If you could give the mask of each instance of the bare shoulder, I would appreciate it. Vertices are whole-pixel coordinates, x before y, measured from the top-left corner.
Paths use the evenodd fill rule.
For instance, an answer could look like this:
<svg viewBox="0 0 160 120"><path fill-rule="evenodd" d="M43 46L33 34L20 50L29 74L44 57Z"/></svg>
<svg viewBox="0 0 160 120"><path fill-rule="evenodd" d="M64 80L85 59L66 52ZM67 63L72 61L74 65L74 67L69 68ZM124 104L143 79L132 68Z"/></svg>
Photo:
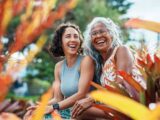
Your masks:
<svg viewBox="0 0 160 120"><path fill-rule="evenodd" d="M58 72L58 74L61 70L62 64L63 64L63 60L58 62L57 62L55 66L55 72Z"/></svg>
<svg viewBox="0 0 160 120"><path fill-rule="evenodd" d="M126 46L123 45L118 47L117 52L121 52L120 53L122 52L123 54L125 52L129 52L129 48Z"/></svg>
<svg viewBox="0 0 160 120"><path fill-rule="evenodd" d="M116 54L116 58L117 62L119 60L127 61L127 62L131 61L135 60L134 59L133 55L128 47L123 45L124 46L120 46L117 50Z"/></svg>
<svg viewBox="0 0 160 120"><path fill-rule="evenodd" d="M93 59L89 56L84 56L84 58L82 60L81 64L82 66L89 65L94 65L94 63Z"/></svg>
<svg viewBox="0 0 160 120"><path fill-rule="evenodd" d="M131 52L127 46L121 45L123 46L118 47L116 54L117 57L122 56L130 56L131 54Z"/></svg>
<svg viewBox="0 0 160 120"><path fill-rule="evenodd" d="M87 63L87 64L90 63L94 63L93 59L89 56L84 56L84 58L82 60L82 64Z"/></svg>

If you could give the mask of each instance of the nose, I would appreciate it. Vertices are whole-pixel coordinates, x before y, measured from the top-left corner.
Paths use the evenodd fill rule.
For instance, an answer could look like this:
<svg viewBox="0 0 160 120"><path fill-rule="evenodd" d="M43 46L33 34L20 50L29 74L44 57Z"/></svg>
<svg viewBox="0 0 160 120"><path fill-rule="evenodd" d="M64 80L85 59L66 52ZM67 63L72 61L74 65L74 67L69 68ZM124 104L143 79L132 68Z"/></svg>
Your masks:
<svg viewBox="0 0 160 120"><path fill-rule="evenodd" d="M73 35L70 37L70 41L76 41L80 39L78 38Z"/></svg>
<svg viewBox="0 0 160 120"><path fill-rule="evenodd" d="M102 34L99 32L97 32L95 36L96 37L101 37Z"/></svg>
<svg viewBox="0 0 160 120"><path fill-rule="evenodd" d="M70 41L75 41L75 40L74 36L71 36Z"/></svg>
<svg viewBox="0 0 160 120"><path fill-rule="evenodd" d="M101 33L99 33L95 35L97 36L95 37L100 37L101 35Z"/></svg>

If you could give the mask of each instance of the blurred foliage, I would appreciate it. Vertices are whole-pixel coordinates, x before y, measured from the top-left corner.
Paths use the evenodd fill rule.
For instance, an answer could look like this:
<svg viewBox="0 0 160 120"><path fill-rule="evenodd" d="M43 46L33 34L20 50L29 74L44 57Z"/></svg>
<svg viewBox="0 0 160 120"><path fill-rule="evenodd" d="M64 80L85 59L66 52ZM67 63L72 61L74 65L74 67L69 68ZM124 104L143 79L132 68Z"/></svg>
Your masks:
<svg viewBox="0 0 160 120"><path fill-rule="evenodd" d="M117 23L120 23L119 16L121 15L116 9L114 10L109 6L107 5L105 0L97 1L99 0L80 0L76 8L67 14L69 15L65 17L66 21L72 21L79 25L82 31L84 31L86 27L86 26L94 17L98 16L105 17L109 17L114 21Z"/></svg>
<svg viewBox="0 0 160 120"><path fill-rule="evenodd" d="M29 92L28 90L29 94L29 95L33 96L34 95L40 95L46 91L51 85L51 84L46 81L45 81L41 79L36 78L28 80L28 88Z"/></svg>
<svg viewBox="0 0 160 120"><path fill-rule="evenodd" d="M34 58L33 62L28 65L27 70L26 78L25 78L29 84L29 85L34 84L36 83L31 81L35 79L41 81L41 80L46 81L47 81L51 84L53 82L54 78L54 66L56 62L57 61L50 56L48 51L48 47L51 43L53 37L54 31L57 26L58 25L63 22L70 21L75 23L79 26L83 33L87 25L94 17L99 16L105 17L109 17L116 23L120 26L122 26L124 20L120 20L120 16L124 14L128 9L131 5L131 3L126 0L79 0L78 4L75 9L72 10L68 12L64 18L58 21L52 26L47 30L44 32L49 36L50 36L47 43L44 47L42 51ZM20 15L22 14L18 15L12 19L8 27L6 37L9 38L9 42L6 44L4 44L4 52L6 52L8 47L13 41L14 36L14 32L20 22ZM123 36L124 40L122 41L127 41L128 37L128 34L122 27L123 31ZM53 9L53 12L60 4L65 3L65 0L59 0L57 3L56 8ZM23 54L24 49L27 49L25 48L21 51ZM37 87L38 85L36 84L36 89ZM33 90L34 92L34 89L30 90L32 91Z"/></svg>
<svg viewBox="0 0 160 120"><path fill-rule="evenodd" d="M124 13L119 12L118 9L113 9L110 3L111 1L106 2L105 0L97 1L99 0L79 0L77 7L73 10L68 12L66 16L61 20L56 22L53 27L53 29L50 29L45 32L50 36L51 36L48 41L48 44L50 44L52 40L52 37L54 33L54 30L57 26L59 24L62 22L70 21L75 23L79 26L83 33L87 25L94 17L99 16L105 17L109 17L120 26L122 25L123 21L118 18ZM47 49L48 45L47 44L42 52L36 56L36 57L33 62L29 65L27 70L29 71L27 75L28 80L29 79L32 78L38 78L49 81L50 83L53 82L54 78L54 74L53 74L55 62L53 58L49 55ZM127 41L128 37L128 35L126 31L124 31L123 34L123 38L125 38L124 42L125 41ZM36 70L39 72L36 75L32 74L32 70L33 71ZM61 0L57 3L60 4L65 1ZM124 6L126 5L120 7L124 7L125 10L129 9ZM115 1L117 0L112 0ZM128 0L123 0L126 1ZM40 61L42 62L39 62Z"/></svg>
<svg viewBox="0 0 160 120"><path fill-rule="evenodd" d="M129 8L130 8L133 3L130 2L126 0L106 0L106 4L107 2L109 6L114 9L118 10L119 13L124 14L126 13Z"/></svg>
<svg viewBox="0 0 160 120"><path fill-rule="evenodd" d="M74 10L70 11L62 21L66 22L67 21L71 21L75 23L79 26L83 33L88 23L95 17L108 17L112 19L117 25L119 25L122 31L122 40L123 42L127 42L129 37L128 33L125 28L124 30L123 24L125 20L121 19L120 20L121 15L125 14L125 13L129 8L132 4L126 0L119 0L124 2L122 3L117 0L100 0L102 1L94 0L80 0L77 6ZM114 7L114 3L116 3L117 7ZM123 12L120 10L118 9L122 9L123 11Z"/></svg>
<svg viewBox="0 0 160 120"><path fill-rule="evenodd" d="M30 64L29 65L27 69L27 77L28 79L39 78L50 82L51 84L54 78L54 67L55 63L53 59L48 53L47 51L43 50L44 51L40 51L42 52L35 57L37 58L34 58L33 62Z"/></svg>
<svg viewBox="0 0 160 120"><path fill-rule="evenodd" d="M22 100L27 101L32 100L34 102L39 101L37 100L41 97L39 95L29 96L30 95L26 96L18 96L13 93L9 92L7 95L7 98L10 98L16 100Z"/></svg>

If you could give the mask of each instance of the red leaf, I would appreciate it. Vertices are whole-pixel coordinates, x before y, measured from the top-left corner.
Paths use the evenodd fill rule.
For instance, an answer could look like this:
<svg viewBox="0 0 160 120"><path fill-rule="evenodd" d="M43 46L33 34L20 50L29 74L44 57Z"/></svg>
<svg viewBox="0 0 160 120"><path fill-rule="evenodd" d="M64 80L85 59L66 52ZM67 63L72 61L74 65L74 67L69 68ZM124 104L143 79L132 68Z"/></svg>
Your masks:
<svg viewBox="0 0 160 120"><path fill-rule="evenodd" d="M118 71L118 74L122 76L124 80L125 80L134 88L139 92L145 91L144 90L144 89L137 81L133 79L131 75L128 74L124 71Z"/></svg>
<svg viewBox="0 0 160 120"><path fill-rule="evenodd" d="M147 54L147 67L149 71L152 66L153 64L153 62L151 58L150 54Z"/></svg>

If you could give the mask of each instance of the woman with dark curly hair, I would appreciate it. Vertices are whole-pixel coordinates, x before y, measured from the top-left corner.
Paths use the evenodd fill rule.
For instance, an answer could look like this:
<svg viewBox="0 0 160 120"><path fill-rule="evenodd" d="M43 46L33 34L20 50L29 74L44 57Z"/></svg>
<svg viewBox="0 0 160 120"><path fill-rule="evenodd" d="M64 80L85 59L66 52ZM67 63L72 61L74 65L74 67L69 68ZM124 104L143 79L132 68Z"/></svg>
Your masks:
<svg viewBox="0 0 160 120"><path fill-rule="evenodd" d="M65 23L67 24L62 24L56 29L53 40L53 44L50 50L51 50L52 54L57 57L64 56L64 60L60 61L55 66L54 74L55 80L53 84L54 94L54 98L50 100L46 109L46 113L50 113L54 111L54 110L58 110L61 114L62 118L69 119L71 115L70 114L70 109L74 104L76 101L81 99L85 97L88 91L90 86L90 82L93 78L94 72L94 64L93 62L88 56L84 57L80 55L82 40L82 36L78 26L75 25L70 23ZM35 106L31 106L28 110L31 110L35 108ZM51 116L48 115L44 117L48 118L47 119Z"/></svg>

